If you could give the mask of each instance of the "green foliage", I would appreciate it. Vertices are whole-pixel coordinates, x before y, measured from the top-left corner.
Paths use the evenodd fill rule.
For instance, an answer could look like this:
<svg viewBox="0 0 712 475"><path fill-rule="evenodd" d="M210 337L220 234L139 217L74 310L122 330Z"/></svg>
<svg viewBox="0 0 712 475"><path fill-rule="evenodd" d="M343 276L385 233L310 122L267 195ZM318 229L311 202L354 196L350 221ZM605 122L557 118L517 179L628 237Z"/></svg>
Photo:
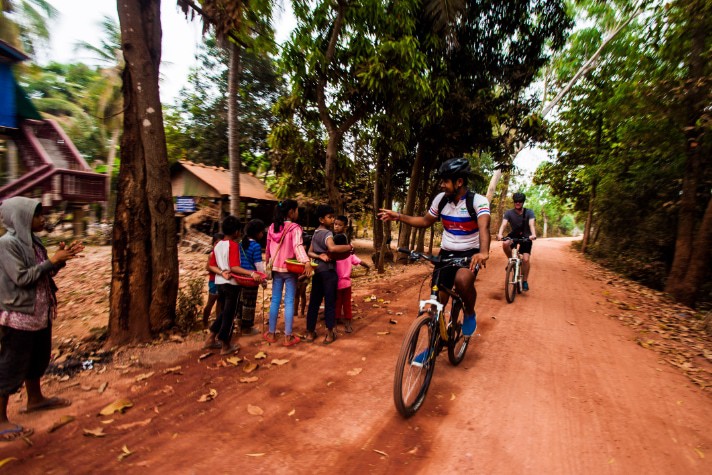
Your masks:
<svg viewBox="0 0 712 475"><path fill-rule="evenodd" d="M179 289L176 307L176 325L182 332L187 333L199 327L202 323L202 315L201 310L204 303L204 293L205 281L201 278L195 278L190 280L186 285Z"/></svg>
<svg viewBox="0 0 712 475"><path fill-rule="evenodd" d="M177 104L165 109L165 126L169 160L186 159L197 162L224 167L228 167L227 108L228 55L224 48L219 47L215 38L207 38L200 48L198 55L199 66L193 69L188 77L189 84L182 90ZM247 160L242 167L253 172L269 168L267 137L269 129L274 121L271 110L279 95L283 94L284 82L277 72L274 59L266 53L248 49L242 53L243 67L240 80L239 99L240 109L239 128L242 156Z"/></svg>
<svg viewBox="0 0 712 475"><path fill-rule="evenodd" d="M653 4L614 41L607 48L596 67L574 87L562 103L555 122L550 127L550 145L555 154L554 161L541 165L534 182L551 186L554 195L571 202L577 212L585 213L594 195L594 239L591 249L593 255L602 257L615 268L638 280L658 289L663 287L675 250L681 198L681 184L688 165L688 145L692 139L705 158L712 155L709 139L709 113L701 113L693 126L688 119L698 113L690 97L701 98L701 104L710 104L712 42L707 34L703 63L706 69L697 71L697 80L686 80L692 72L689 66L696 63L691 54L691 24L706 22L708 32L712 26L709 1L691 2L673 2L664 6ZM585 60L600 44L605 32L614 22L626 17L634 7L633 2L581 2L579 12L588 25L575 32L568 47L556 62L559 85L565 83ZM694 213L698 224L710 198L712 183L712 163L708 160L697 175L698 187ZM700 96L698 87L704 87L706 92ZM712 277L708 268L707 282Z"/></svg>

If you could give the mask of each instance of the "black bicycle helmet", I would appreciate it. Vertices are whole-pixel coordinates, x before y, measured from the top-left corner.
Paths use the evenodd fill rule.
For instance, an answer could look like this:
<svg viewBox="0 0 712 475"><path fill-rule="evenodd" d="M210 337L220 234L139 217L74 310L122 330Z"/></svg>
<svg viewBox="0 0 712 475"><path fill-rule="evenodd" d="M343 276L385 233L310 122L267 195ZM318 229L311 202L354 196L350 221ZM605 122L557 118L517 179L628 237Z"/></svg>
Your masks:
<svg viewBox="0 0 712 475"><path fill-rule="evenodd" d="M463 178L468 177L472 174L469 161L465 158L455 158L445 161L440 167L437 176L438 179L449 179L454 180L458 178Z"/></svg>
<svg viewBox="0 0 712 475"><path fill-rule="evenodd" d="M526 198L525 194L520 192L518 192L513 194L513 201L516 202L524 202Z"/></svg>

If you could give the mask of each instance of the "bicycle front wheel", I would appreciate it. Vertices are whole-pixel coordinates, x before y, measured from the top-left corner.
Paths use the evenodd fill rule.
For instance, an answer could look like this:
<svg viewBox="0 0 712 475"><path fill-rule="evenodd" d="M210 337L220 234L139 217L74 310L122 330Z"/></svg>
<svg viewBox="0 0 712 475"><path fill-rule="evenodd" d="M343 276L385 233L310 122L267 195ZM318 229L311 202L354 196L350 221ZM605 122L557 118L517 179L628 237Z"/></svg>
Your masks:
<svg viewBox="0 0 712 475"><path fill-rule="evenodd" d="M464 319L464 314L461 303L458 301L454 301L451 308L450 323L448 330L449 339L448 344L448 358L451 364L455 366L459 364L463 360L469 344L469 338L465 338L462 332L462 327Z"/></svg>
<svg viewBox="0 0 712 475"><path fill-rule="evenodd" d="M505 296L508 303L512 303L515 299L517 290L518 283L514 276L515 272L515 266L510 263L507 268L506 272L505 285Z"/></svg>
<svg viewBox="0 0 712 475"><path fill-rule="evenodd" d="M402 344L396 366L393 392L395 405L398 411L402 416L407 418L415 414L423 403L432 378L436 358L435 345L436 334L434 336L430 314L423 314L416 319L411 326Z"/></svg>

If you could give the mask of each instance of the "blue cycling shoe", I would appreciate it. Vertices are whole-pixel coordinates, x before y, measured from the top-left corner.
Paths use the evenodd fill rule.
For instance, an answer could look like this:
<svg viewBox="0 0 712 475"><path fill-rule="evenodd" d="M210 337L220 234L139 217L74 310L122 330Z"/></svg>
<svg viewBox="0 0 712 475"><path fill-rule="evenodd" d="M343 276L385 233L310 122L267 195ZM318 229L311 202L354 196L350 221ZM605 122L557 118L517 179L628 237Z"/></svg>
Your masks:
<svg viewBox="0 0 712 475"><path fill-rule="evenodd" d="M523 281L522 283L522 287L524 291L529 291L528 281Z"/></svg>
<svg viewBox="0 0 712 475"><path fill-rule="evenodd" d="M477 325L476 321L476 317L474 314L469 316L465 316L464 321L462 327L462 332L464 336L469 337L475 332Z"/></svg>
<svg viewBox="0 0 712 475"><path fill-rule="evenodd" d="M412 366L422 367L425 362L428 358L429 354L429 348L428 350L427 348L414 357L411 363Z"/></svg>

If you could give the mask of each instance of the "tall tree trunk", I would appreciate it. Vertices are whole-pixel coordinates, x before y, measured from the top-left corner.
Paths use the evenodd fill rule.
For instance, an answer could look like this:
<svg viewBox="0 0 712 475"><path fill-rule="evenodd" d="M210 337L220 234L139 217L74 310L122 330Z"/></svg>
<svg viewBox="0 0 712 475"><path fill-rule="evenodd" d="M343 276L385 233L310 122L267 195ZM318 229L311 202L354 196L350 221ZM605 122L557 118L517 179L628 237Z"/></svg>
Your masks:
<svg viewBox="0 0 712 475"><path fill-rule="evenodd" d="M704 227L710 208L710 198L709 189L705 190L704 195L708 201L702 224L695 237L695 226L698 213L700 179L703 175L706 163L702 143L705 137L702 117L708 104L708 93L704 85L706 64L705 51L706 39L709 34L704 7L698 9L695 2L691 2L687 7L690 35L690 50L687 57L688 65L687 89L683 103L686 115L686 123L683 130L686 137L686 163L679 209L677 233L673 262L666 283L665 290L678 300L693 306L701 281L696 278L702 275L698 265L707 265L706 261L696 262L694 256L698 256L702 251L693 248L698 245L709 245L708 229Z"/></svg>
<svg viewBox="0 0 712 475"><path fill-rule="evenodd" d="M508 168L507 170L503 172L503 181L496 204L493 222L491 224L491 230L498 231L503 219L503 217L505 210L505 204L509 190L509 185L511 177L511 169Z"/></svg>
<svg viewBox="0 0 712 475"><path fill-rule="evenodd" d="M418 144L416 151L415 160L411 173L409 185L404 210L403 208L403 213L407 215L414 215L417 195L420 188L420 183L422 179L423 157L422 145ZM406 247L410 239L411 226L402 223L402 227L398 242L398 247Z"/></svg>
<svg viewBox="0 0 712 475"><path fill-rule="evenodd" d="M229 40L229 65L228 88L228 138L229 166L231 173L231 188L230 213L234 216L240 218L240 177L241 167L239 125L238 96L240 79L242 67L240 46Z"/></svg>
<svg viewBox="0 0 712 475"><path fill-rule="evenodd" d="M116 154L116 145L119 138L120 130L117 126L112 132L109 144L109 148L107 158L107 177L105 193L106 193L106 199L103 216L105 220L109 221L110 216L110 212L112 209L112 189L113 173Z"/></svg>
<svg viewBox="0 0 712 475"><path fill-rule="evenodd" d="M591 186L587 216L584 229L584 233L582 241L581 252L585 254L589 243L594 211L597 185L596 181L594 181Z"/></svg>
<svg viewBox="0 0 712 475"><path fill-rule="evenodd" d="M178 288L178 265L174 214L161 105L158 87L161 44L160 0L122 0L117 2L122 36L122 44L126 65L123 72L124 116L124 131L121 141L122 158L120 170L113 237L109 327L109 343L117 344L147 340L175 322L175 307Z"/></svg>

